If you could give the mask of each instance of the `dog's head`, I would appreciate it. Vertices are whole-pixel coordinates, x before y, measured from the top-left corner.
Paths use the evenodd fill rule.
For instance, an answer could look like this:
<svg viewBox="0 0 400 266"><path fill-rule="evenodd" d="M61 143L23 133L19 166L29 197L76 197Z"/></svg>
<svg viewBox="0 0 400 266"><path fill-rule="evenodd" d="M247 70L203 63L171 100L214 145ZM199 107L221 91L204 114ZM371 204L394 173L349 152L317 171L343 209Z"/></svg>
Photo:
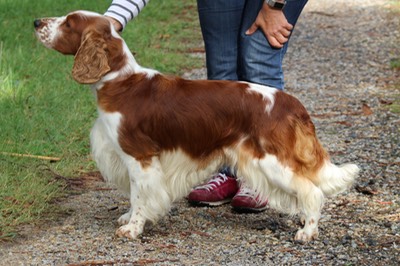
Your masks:
<svg viewBox="0 0 400 266"><path fill-rule="evenodd" d="M86 11L75 11L65 16L48 18L36 19L34 22L35 31L38 38L45 46L64 54L75 55L75 60L72 72L73 77L77 82L87 84L95 83L101 79L106 73L120 69L126 61L123 52L123 42L107 18L99 14Z"/></svg>

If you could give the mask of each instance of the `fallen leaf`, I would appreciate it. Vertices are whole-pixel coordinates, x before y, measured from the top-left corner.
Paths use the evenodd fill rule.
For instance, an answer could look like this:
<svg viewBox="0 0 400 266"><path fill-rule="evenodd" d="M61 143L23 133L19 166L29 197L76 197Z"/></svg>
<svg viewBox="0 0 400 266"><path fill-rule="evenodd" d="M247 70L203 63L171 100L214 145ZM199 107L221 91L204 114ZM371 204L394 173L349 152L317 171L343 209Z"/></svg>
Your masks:
<svg viewBox="0 0 400 266"><path fill-rule="evenodd" d="M363 194L370 195L374 195L378 194L378 191L374 190L371 188L367 186L363 186L357 185L355 188L357 191Z"/></svg>
<svg viewBox="0 0 400 266"><path fill-rule="evenodd" d="M367 104L363 103L362 107L362 111L364 115L368 116L373 114L373 111L372 110Z"/></svg>
<svg viewBox="0 0 400 266"><path fill-rule="evenodd" d="M382 104L388 105L392 105L393 103L393 101L389 100L381 99L378 101Z"/></svg>

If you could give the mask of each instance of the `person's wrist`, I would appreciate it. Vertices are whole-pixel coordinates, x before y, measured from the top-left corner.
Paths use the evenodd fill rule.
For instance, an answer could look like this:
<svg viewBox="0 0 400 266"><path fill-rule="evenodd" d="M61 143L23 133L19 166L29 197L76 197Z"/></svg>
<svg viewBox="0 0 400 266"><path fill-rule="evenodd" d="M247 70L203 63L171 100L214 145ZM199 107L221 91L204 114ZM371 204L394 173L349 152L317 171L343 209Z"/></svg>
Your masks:
<svg viewBox="0 0 400 266"><path fill-rule="evenodd" d="M284 8L286 4L286 0L265 0L266 5L272 9L277 10L283 10L283 8Z"/></svg>
<svg viewBox="0 0 400 266"><path fill-rule="evenodd" d="M283 10L274 8L268 5L267 1L266 0L263 6L263 9L265 13L271 15L271 16L281 14L283 14Z"/></svg>

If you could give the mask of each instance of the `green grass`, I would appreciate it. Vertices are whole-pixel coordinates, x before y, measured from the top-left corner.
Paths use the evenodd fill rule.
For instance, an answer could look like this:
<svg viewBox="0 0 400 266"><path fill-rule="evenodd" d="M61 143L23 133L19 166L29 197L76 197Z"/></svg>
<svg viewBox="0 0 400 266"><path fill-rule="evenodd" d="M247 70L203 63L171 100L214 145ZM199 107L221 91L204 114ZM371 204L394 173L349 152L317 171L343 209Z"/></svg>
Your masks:
<svg viewBox="0 0 400 266"><path fill-rule="evenodd" d="M89 156L89 133L96 116L96 108L93 96L88 87L75 83L71 77L71 69L74 57L68 57L47 49L35 39L33 27L33 20L38 17L59 16L78 9L84 9L104 13L111 1L75 1L61 0L56 2L49 0L32 1L24 0L0 0L1 19L0 46L0 240L9 239L18 234L19 226L28 223L34 223L41 219L52 209L52 200L65 193L63 184L55 180L54 173L69 177L79 176L83 171L92 171L95 167ZM137 61L143 66L157 69L165 73L180 74L186 70L202 66L204 60L194 57L188 56L188 51L201 45L201 35L198 25L195 0L159 0L150 2L137 19L129 24L122 34L128 45L136 54ZM36 159L11 156L9 153L49 156L62 158L59 162L53 163Z"/></svg>
<svg viewBox="0 0 400 266"><path fill-rule="evenodd" d="M400 70L400 58L394 58L396 59L391 59L390 62L390 67L393 69Z"/></svg>

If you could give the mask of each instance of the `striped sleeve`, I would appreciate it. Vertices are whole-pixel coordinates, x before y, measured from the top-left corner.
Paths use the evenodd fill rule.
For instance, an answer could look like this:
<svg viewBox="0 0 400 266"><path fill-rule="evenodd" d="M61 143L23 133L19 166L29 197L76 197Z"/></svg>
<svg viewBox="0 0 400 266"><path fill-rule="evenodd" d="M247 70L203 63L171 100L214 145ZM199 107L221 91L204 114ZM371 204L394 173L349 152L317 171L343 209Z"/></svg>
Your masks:
<svg viewBox="0 0 400 266"><path fill-rule="evenodd" d="M113 0L110 6L104 15L111 17L117 20L121 23L123 28L125 28L125 27L129 21L136 17L140 12L147 4L150 0Z"/></svg>

